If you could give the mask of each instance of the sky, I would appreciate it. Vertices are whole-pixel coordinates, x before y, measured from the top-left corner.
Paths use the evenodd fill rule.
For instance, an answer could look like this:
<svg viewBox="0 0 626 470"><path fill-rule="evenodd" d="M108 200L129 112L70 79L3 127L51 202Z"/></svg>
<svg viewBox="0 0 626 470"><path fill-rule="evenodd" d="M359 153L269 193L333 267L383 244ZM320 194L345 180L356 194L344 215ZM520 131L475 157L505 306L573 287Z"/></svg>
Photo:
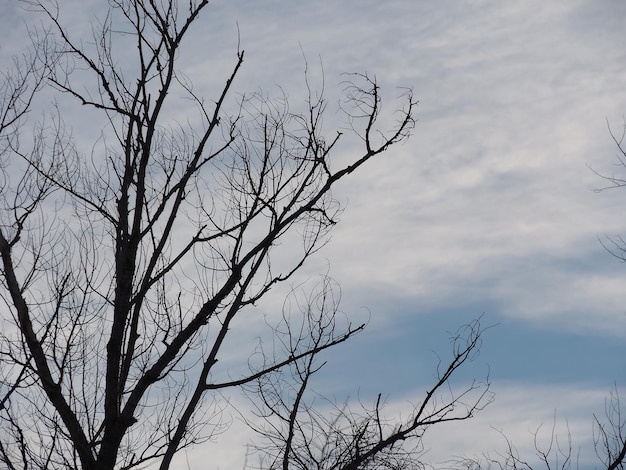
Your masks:
<svg viewBox="0 0 626 470"><path fill-rule="evenodd" d="M333 193L346 207L329 243L303 270L302 280L327 272L342 287L342 312L370 322L365 332L336 351L321 377L320 387L339 397L386 395L390 414L408 409L430 385L437 357L450 353L449 334L478 316L486 329L480 356L458 377L460 386L488 372L496 400L473 420L435 430L425 440L431 462L503 450L504 434L524 453L532 452L534 429L549 429L554 419L562 433L568 425L575 445L581 447L581 469L596 466L592 448L592 414L602 415L611 388L626 386L626 314L625 299L626 267L602 246L626 231L623 209L626 190L596 191L607 185L597 174L625 174L616 164L617 148L608 129L621 134L626 106L625 2L618 0L526 0L520 3L477 0L345 0L341 2L215 1L203 13L179 61L185 72L204 93L222 84L234 63L238 42L245 51L244 66L234 85L237 92L285 90L296 109L305 97L304 67L314 88L323 88L329 103L325 126L329 136L342 125L336 105L347 72L365 72L376 77L383 91L385 111L393 110L404 87L411 87L419 102L416 126L410 139L369 164ZM245 449L241 431L221 436L219 443L188 452L189 462L203 462L209 452L214 463L209 468L243 468ZM0 61L22 48L24 23L29 15L10 5L0 21L4 39L0 39ZM88 32L89 10L80 1L61 2L68 22ZM338 157L350 155L351 145L341 145ZM267 308L282 302L278 292Z"/></svg>

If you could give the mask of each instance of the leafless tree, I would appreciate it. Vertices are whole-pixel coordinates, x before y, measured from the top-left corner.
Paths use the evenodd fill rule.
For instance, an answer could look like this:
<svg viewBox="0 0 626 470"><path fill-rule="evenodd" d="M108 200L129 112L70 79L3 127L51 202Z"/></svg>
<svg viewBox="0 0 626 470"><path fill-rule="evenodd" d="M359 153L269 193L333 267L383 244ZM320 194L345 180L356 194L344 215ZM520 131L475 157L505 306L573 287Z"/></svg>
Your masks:
<svg viewBox="0 0 626 470"><path fill-rule="evenodd" d="M614 131L612 127L607 120L607 124L610 135L618 151L616 157L615 171L609 174L592 169L592 171L606 183L605 186L597 188L596 191L599 192L611 189L622 188L626 186L626 175L622 174L626 167L626 120L623 124L621 132L618 133ZM626 261L626 241L622 236L618 236L605 241L601 240L603 247L611 254L621 261Z"/></svg>
<svg viewBox="0 0 626 470"><path fill-rule="evenodd" d="M290 374L265 374L255 382L254 397L260 396L261 400L254 401L258 416L263 418L256 430L263 439L256 445L262 456L260 469L329 469L345 470L368 469L411 469L426 468L422 460L424 448L422 438L432 425L468 419L492 400L488 382L476 382L459 390L451 388L451 379L456 370L478 353L481 330L480 322L476 320L452 335L453 357L437 370L435 382L404 419L385 417L383 400L380 394L372 407L360 403L355 407L348 402L338 405L322 395L310 393L309 388L313 376L323 365L316 352L290 364ZM333 335L334 322L333 305L324 294L317 297L319 311L328 312L313 323L306 316L296 334L289 328L289 321L285 319L281 344L284 355L298 356L300 349L316 351L318 339Z"/></svg>
<svg viewBox="0 0 626 470"><path fill-rule="evenodd" d="M505 450L494 456L487 454L483 457L465 457L450 461L454 469L462 468L468 470L496 469L503 470L525 470L540 469L569 470L578 468L578 455L573 451L571 435L569 428L564 436L560 435L556 432L557 421L555 416L548 439L544 440L540 433L544 425L539 426L533 433L534 443L534 455L522 455L514 444L504 433L500 432L505 442Z"/></svg>
<svg viewBox="0 0 626 470"><path fill-rule="evenodd" d="M230 389L258 384L259 406L278 427L263 433L269 440L285 438L283 450L272 449L269 467L300 468L315 462L322 468L399 468L409 453L401 444L417 438L432 424L468 418L485 403L485 389L466 404L466 394L443 396L451 375L477 352L481 332L475 323L455 344L453 357L407 421L392 424L381 417L382 401L360 415L343 406L329 417L319 416L303 394L315 369L319 354L361 331L365 325L339 321L335 303L312 303L273 327L285 346L283 355L271 355L234 378L218 359L227 363L226 340L236 332L237 320L259 316L255 306L274 287L290 279L323 244L341 209L330 193L335 185L373 158L406 139L413 126L416 102L408 89L389 129L381 112L381 91L374 78L363 73L349 76L344 107L349 129L359 143L350 162L338 165L330 159L343 133L325 134L320 127L327 103L310 90L305 112L292 112L285 97L273 99L258 93L237 100L231 99L233 84L244 61L244 51L238 50L222 89L211 101L201 98L178 66L177 58L201 12L208 13L208 1L110 0L108 14L93 24L93 38L74 37L56 2L43 0L26 3L47 18L56 42L38 42L38 52L2 80L2 187L0 227L2 322L0 349L0 463L10 469L42 468L125 469L153 465L168 469L177 451L202 442L223 429L219 416L221 394ZM82 141L73 137L62 111L48 113L31 138L19 131L35 94L45 83L47 92L83 104L84 119L104 122L99 140L86 152ZM172 113L181 96L193 103L200 117L181 124ZM116 58L116 51L135 54L130 63ZM290 389L283 380L289 371L294 379ZM333 292L325 285L323 299Z"/></svg>
<svg viewBox="0 0 626 470"><path fill-rule="evenodd" d="M625 469L626 463L626 418L622 415L619 395L616 387L607 400L605 406L605 418L603 419L594 415L594 441L597 456L605 467L609 470Z"/></svg>
<svg viewBox="0 0 626 470"><path fill-rule="evenodd" d="M535 450L534 455L522 455L516 446L506 435L502 434L505 444L505 451L494 456L486 455L481 458L462 458L451 462L454 468L463 468L469 470L478 470L495 468L501 470L532 470L536 469L555 470L576 470L581 468L581 449L574 448L572 444L572 436L568 426L566 432L559 434L556 430L557 419L555 414L551 429L548 434L547 439L540 435L541 426L533 433ZM621 413L617 387L606 400L604 418L594 414L593 421L593 436L595 453L603 469L612 470L621 470L625 468L626 445L626 435L623 431L626 427L626 421Z"/></svg>

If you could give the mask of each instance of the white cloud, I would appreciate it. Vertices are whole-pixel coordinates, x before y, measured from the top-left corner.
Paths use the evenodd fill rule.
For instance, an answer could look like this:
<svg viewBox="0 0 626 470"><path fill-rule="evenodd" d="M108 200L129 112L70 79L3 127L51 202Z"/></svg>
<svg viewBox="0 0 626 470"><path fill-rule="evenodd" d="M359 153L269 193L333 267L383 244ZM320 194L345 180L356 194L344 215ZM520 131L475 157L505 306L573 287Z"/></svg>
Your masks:
<svg viewBox="0 0 626 470"><path fill-rule="evenodd" d="M386 35L393 27L407 35L403 43L391 41L396 47L381 55L385 77L402 77L403 83L416 83L416 93L422 100L414 138L367 167L337 194L350 202L327 253L336 276L346 285L385 285L392 291L424 297L445 298L473 288L473 297L497 298L507 305L506 311L519 316L570 315L572 304L599 312L610 303L615 317L621 315L614 286L623 279L612 272L607 274L602 267L613 262L598 249L597 235L620 233L626 229L619 215L620 193L596 195L589 190L603 184L586 166L603 169L610 167L615 150L606 129L605 116L615 119L626 96L620 85L626 76L618 65L621 61L621 48L607 47L620 29L604 30L599 42L591 42L589 32L579 36L571 24L580 19L586 3L536 4L490 6L480 3L433 11L422 23L416 19L414 32L404 29L401 17L371 32ZM598 262L577 271L562 260L580 261L596 255ZM600 10L588 12L590 27L607 29L596 17L611 15ZM542 308L525 309L519 305L529 302Z"/></svg>

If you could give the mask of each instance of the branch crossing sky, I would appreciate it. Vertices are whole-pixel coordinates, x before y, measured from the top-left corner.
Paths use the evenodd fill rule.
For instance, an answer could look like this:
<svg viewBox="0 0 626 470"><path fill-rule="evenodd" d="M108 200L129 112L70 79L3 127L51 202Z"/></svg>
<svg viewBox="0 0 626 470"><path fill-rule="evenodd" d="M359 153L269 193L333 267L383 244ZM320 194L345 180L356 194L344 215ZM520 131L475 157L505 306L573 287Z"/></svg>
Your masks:
<svg viewBox="0 0 626 470"><path fill-rule="evenodd" d="M392 111L404 87L412 87L420 103L413 137L369 165L334 194L346 207L329 245L305 268L304 277L328 272L342 287L342 311L371 320L367 331L335 352L319 387L342 397L371 399L379 391L387 395L390 414L410 407L430 384L438 356L446 359L448 333L479 316L487 327L482 353L458 380L459 387L488 370L497 400L473 421L445 426L425 438L434 463L464 454L477 455L504 449L503 431L522 452L532 452L532 431L549 434L555 414L561 432L567 419L574 446L581 446L581 468L595 465L592 443L592 413L602 415L611 388L626 386L626 268L601 246L626 231L624 212L625 190L593 191L607 185L596 173L622 175L607 122L618 137L623 132L626 109L626 2L619 0L590 0L502 2L482 0L368 0L333 2L237 1L215 1L202 16L180 60L187 75L206 96L226 79L234 62L238 41L247 54L242 73L234 85L237 92L264 90L271 94L282 87L296 109L305 95L304 69L307 64L313 89L324 88L328 101L327 131L330 136L341 123L336 104L346 72L364 72L376 76L386 98L384 111ZM0 16L0 64L6 66L11 55L26 46L25 24L35 20L11 2ZM190 462L201 462L208 452L216 459L213 468L242 468L245 450L231 433L218 444L190 452ZM73 25L75 37L90 37L89 16L105 3L60 1L64 23ZM344 145L337 158L351 153L350 145Z"/></svg>

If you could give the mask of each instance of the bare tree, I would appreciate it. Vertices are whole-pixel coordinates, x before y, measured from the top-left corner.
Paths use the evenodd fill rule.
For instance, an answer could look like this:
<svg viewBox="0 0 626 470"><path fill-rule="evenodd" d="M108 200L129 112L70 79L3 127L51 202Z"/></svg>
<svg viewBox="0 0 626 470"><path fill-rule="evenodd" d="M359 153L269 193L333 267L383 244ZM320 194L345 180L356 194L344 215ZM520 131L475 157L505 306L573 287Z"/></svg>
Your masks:
<svg viewBox="0 0 626 470"><path fill-rule="evenodd" d="M362 331L364 324L339 323L335 304L311 304L274 327L285 347L282 355L267 355L262 363L234 378L217 361L226 357L226 341L236 330L236 319L252 317L257 303L275 286L290 279L326 241L329 229L336 223L340 208L330 190L364 164L407 138L414 124L415 99L407 89L393 128L382 129L381 92L374 78L364 74L350 75L344 108L349 126L360 145L352 160L338 167L331 158L342 133L324 134L320 125L327 103L310 89L304 113L291 112L285 97L271 99L258 93L240 99L236 108L230 96L245 54L238 50L222 90L211 101L200 98L177 64L180 49L209 1L111 0L108 14L94 25L91 40L73 37L56 3L42 0L27 4L45 15L56 38L54 48L40 47L34 61L18 64L16 75L5 77L1 128L3 185L0 218L1 298L4 302L0 340L0 462L9 469L43 468L126 469L150 465L168 469L177 451L202 442L224 428L219 420L220 392L258 383L259 409L269 409L270 421L279 420L275 431L262 431L270 439L284 439L284 448L271 454L269 467L304 468L311 462L322 468L398 468L410 452L401 443L417 438L432 424L468 418L485 403L485 389L465 404L465 394L442 396L452 374L478 351L480 331L476 323L455 344L452 360L442 368L432 388L407 421L393 424L381 418L381 400L360 415L345 407L326 417L317 414L303 396L320 353ZM35 139L19 139L20 124L45 76L46 89L84 105L85 119L104 118L100 138L87 153L66 125L62 111L50 113L36 130ZM181 95L193 102L201 119L178 122L171 112ZM283 378L290 370L295 397L286 398ZM115 51L135 51L131 66L117 59Z"/></svg>
<svg viewBox="0 0 626 470"><path fill-rule="evenodd" d="M555 414L547 439L540 435L541 426L533 433L534 443L534 455L523 455L515 445L506 435L502 434L505 444L505 451L495 455L486 455L481 458L462 458L452 462L455 468L464 468L468 470L478 470L488 468L496 468L502 470L531 470L535 469L574 470L581 468L581 449L574 448L572 442L572 436L568 426L565 433L559 434L556 430L557 419ZM626 421L621 414L619 396L616 388L606 401L604 417L593 416L593 437L595 453L603 469L612 470L625 469L626 443Z"/></svg>
<svg viewBox="0 0 626 470"><path fill-rule="evenodd" d="M617 173L606 174L592 169L592 171L604 181L607 182L605 186L596 189L596 192L601 192L610 189L622 188L626 186L626 175L618 173L626 168L626 121L624 122L620 133L616 133L607 120L607 124L610 135L617 148L618 152L616 156L617 161L616 163ZM622 261L626 261L626 241L622 236L609 239L608 242L601 240L603 247L613 256Z"/></svg>
<svg viewBox="0 0 626 470"><path fill-rule="evenodd" d="M381 393L372 407L359 403L356 408L348 402L338 405L322 395L309 391L313 376L323 365L318 353L311 354L289 365L291 370L289 374L269 374L261 376L254 384L254 397L260 396L262 400L254 400L258 416L263 418L260 425L254 427L262 438L256 447L262 455L260 468L275 469L329 469L345 470L368 469L411 469L426 468L422 460L424 448L422 438L431 426L468 419L492 400L488 381L475 383L456 391L451 385L451 379L456 370L478 353L482 329L477 319L451 336L453 354L450 360L438 365L434 383L404 419L386 417ZM283 354L298 356L301 349L315 351L319 340L327 336L332 337L335 324L334 303L323 292L315 298L319 312L327 312L312 323L310 317L304 317L297 332L293 332L286 317L280 338Z"/></svg>

